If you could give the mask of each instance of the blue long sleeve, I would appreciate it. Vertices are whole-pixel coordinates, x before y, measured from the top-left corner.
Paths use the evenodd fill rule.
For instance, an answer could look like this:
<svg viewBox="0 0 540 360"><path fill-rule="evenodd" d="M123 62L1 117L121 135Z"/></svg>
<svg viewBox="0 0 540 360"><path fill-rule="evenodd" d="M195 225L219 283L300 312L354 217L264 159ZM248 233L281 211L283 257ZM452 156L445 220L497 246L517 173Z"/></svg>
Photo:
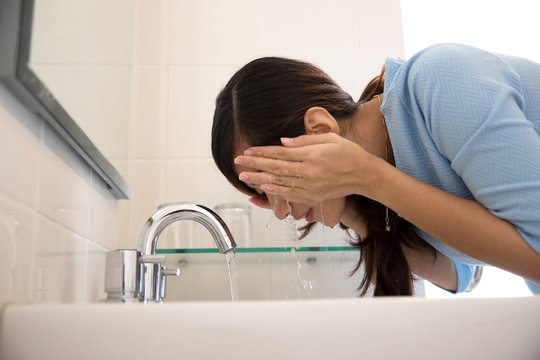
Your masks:
<svg viewBox="0 0 540 360"><path fill-rule="evenodd" d="M496 216L511 223L532 248L540 254L540 64L522 59L495 54L459 44L445 44L428 48L407 61L388 59L382 110L387 122L397 168L419 180L457 196L477 201ZM461 253L418 229L422 237L443 254L462 264L480 264L480 262ZM467 282L468 270L456 263L460 285Z"/></svg>
<svg viewBox="0 0 540 360"><path fill-rule="evenodd" d="M499 56L471 48L447 47L445 52L439 51L416 62L410 71L409 79L413 85L415 99L424 114L425 125L436 149L449 163L450 167L461 180L474 199L495 215L512 223L531 247L540 253L540 137L531 118L539 115L530 110L535 108L525 101L526 89L522 86L520 74ZM540 97L540 83L536 92ZM536 69L540 73L540 64ZM434 73L440 74L435 78Z"/></svg>
<svg viewBox="0 0 540 360"><path fill-rule="evenodd" d="M475 267L474 265L469 265L460 263L454 260L453 262L456 270L458 285L456 293L459 293L465 291L471 283L474 275Z"/></svg>

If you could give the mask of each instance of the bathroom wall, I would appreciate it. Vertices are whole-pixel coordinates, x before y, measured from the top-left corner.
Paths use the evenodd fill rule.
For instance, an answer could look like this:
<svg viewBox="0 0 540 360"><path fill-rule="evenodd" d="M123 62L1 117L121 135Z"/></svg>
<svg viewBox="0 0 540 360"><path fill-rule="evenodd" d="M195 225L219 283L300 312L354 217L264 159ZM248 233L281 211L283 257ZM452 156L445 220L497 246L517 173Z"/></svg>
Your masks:
<svg viewBox="0 0 540 360"><path fill-rule="evenodd" d="M98 178L47 124L22 107L4 88L0 88L0 165L1 169L0 188L0 302L13 301L90 301L97 300L103 286L105 249L128 246L123 235L127 222L122 219L128 214L129 203L116 201Z"/></svg>
<svg viewBox="0 0 540 360"><path fill-rule="evenodd" d="M247 202L246 198L232 189L214 167L209 148L211 121L215 96L234 71L251 59L267 55L287 56L310 61L322 67L357 99L366 82L379 72L386 56L404 56L399 0L372 1L358 0L325 1L321 0L281 1L259 0L221 1L213 0L137 0L134 56L133 131L132 137L133 151L130 165L131 199L124 201L114 200L99 179L44 122L24 109L4 88L0 88L0 166L2 175L0 179L0 303L10 301L95 301L103 296L104 254L110 248L135 248L138 233L145 220L163 203L190 201L211 207L224 202ZM290 243L288 228L273 220L269 212L252 208L253 236L250 246L282 246ZM213 245L203 231L195 225L185 223L167 231L162 246L208 247ZM304 244L340 244L344 242L342 232L326 230L318 232Z"/></svg>
<svg viewBox="0 0 540 360"><path fill-rule="evenodd" d="M177 201L191 201L213 206L219 203L233 201L247 203L247 198L230 187L214 166L210 151L210 133L215 97L234 72L247 62L258 57L271 55L298 58L313 62L324 69L357 99L368 81L379 73L386 56L403 56L403 43L399 0L388 0L376 2L361 0L342 0L329 2L322 0L280 1L254 0L226 1L160 1L141 1L139 11L139 39L136 59L138 80L134 174L130 238L136 238L138 227L159 204ZM250 246L282 246L285 242L287 230L266 211L252 208L254 235ZM196 229L196 244L180 244L184 246L212 246L206 232ZM180 233L189 233L193 224L179 224Z"/></svg>

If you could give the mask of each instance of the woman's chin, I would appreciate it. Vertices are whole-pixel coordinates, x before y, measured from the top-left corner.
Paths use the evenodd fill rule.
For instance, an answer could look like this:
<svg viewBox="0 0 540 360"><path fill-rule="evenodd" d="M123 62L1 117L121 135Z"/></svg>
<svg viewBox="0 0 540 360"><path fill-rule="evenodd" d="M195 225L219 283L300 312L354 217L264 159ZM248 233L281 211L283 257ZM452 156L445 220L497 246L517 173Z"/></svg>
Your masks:
<svg viewBox="0 0 540 360"><path fill-rule="evenodd" d="M339 222L340 221L336 220L335 221L331 219L324 219L324 223L323 221L315 221L313 222L319 223L326 227L333 229Z"/></svg>

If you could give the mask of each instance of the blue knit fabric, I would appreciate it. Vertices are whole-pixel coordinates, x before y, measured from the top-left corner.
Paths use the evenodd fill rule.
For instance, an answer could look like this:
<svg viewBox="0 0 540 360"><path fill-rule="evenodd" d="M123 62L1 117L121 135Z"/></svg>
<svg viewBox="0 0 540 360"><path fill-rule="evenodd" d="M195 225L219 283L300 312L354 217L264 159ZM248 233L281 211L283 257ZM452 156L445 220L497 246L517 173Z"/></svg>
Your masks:
<svg viewBox="0 0 540 360"><path fill-rule="evenodd" d="M381 110L386 119L397 168L419 180L463 198L476 200L496 216L512 223L530 246L540 253L540 64L520 58L500 55L458 44L442 44L425 49L407 61L391 58L386 61L384 100ZM421 236L443 254L462 264L479 264L480 262L459 252L418 229ZM472 272L456 264L461 290L469 283ZM531 290L538 292L539 286L530 286Z"/></svg>
<svg viewBox="0 0 540 360"><path fill-rule="evenodd" d="M473 279L475 269L474 265L462 264L453 260L456 271L458 280L458 284L456 293L464 292L468 287Z"/></svg>

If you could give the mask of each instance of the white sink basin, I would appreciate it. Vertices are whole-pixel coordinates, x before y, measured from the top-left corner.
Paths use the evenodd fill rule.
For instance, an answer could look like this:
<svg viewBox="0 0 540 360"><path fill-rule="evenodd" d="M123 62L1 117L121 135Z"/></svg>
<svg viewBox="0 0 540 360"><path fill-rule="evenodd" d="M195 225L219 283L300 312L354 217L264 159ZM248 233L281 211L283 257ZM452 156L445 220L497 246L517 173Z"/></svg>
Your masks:
<svg viewBox="0 0 540 360"><path fill-rule="evenodd" d="M259 359L453 359L540 359L540 297L529 298L428 300L423 298L341 299L279 301L205 302L180 302L165 304L134 304L8 305L2 311L0 341L0 358L7 360L40 359L68 360L101 359Z"/></svg>

